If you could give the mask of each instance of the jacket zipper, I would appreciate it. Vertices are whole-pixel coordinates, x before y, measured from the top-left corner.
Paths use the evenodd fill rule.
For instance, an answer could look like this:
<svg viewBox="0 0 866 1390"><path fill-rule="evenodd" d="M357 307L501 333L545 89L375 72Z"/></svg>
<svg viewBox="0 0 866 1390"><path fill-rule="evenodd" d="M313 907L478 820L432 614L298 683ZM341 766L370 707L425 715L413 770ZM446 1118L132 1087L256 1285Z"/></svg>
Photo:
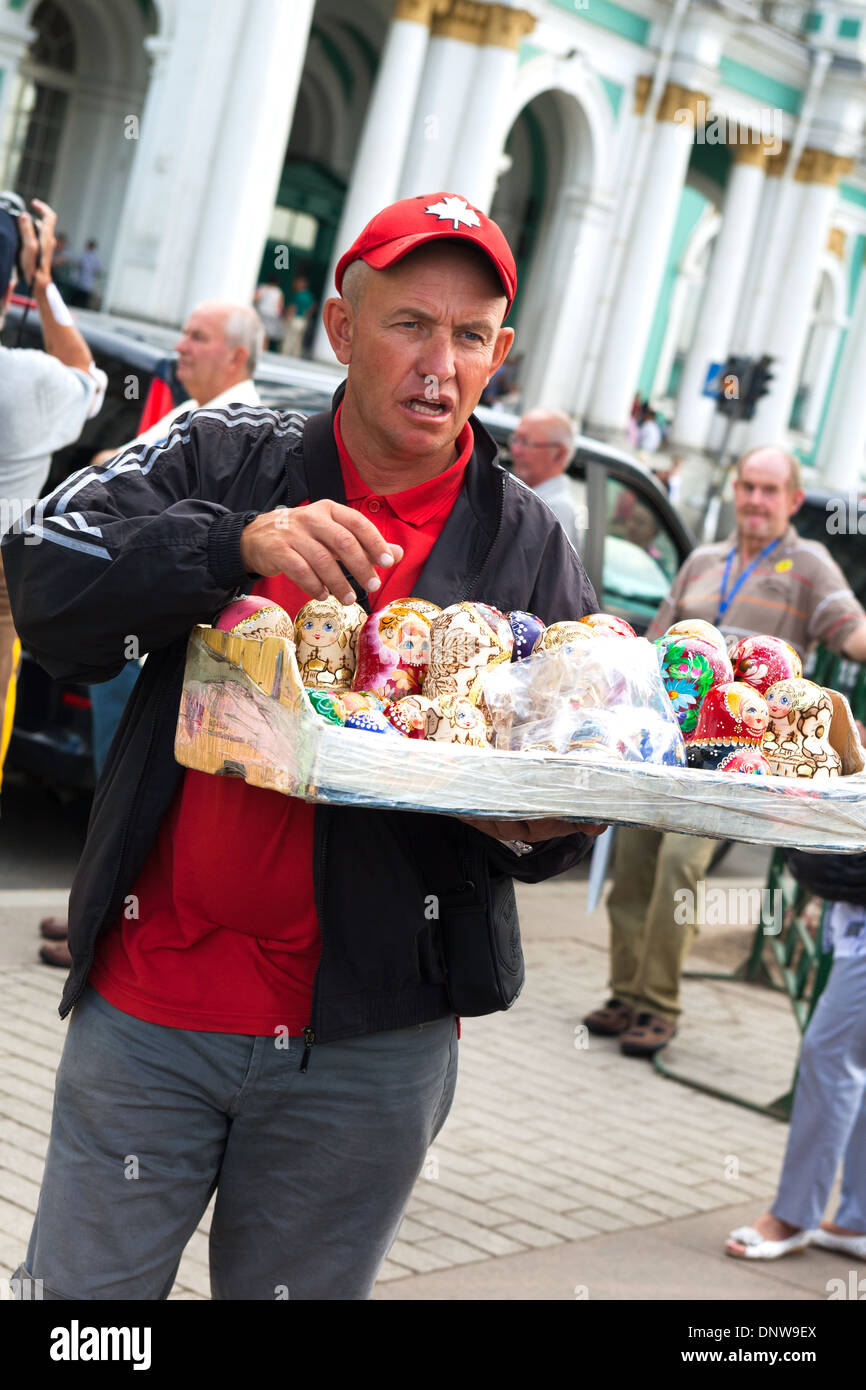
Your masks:
<svg viewBox="0 0 866 1390"><path fill-rule="evenodd" d="M327 821L322 836L321 847L318 860L319 874L314 873L314 898L319 924L322 946L319 963L314 979L311 1006L311 1022L303 1029L304 1047L299 1070L303 1074L307 1072L311 1056L311 1051L316 1039L313 1021L316 1016L318 993L318 986L324 949L324 915L322 889L324 881L328 835L330 827Z"/></svg>
<svg viewBox="0 0 866 1390"><path fill-rule="evenodd" d="M494 535L481 566L474 575L467 583L457 602L466 601L481 579L488 566L490 559L500 534L504 507L505 490L507 485L507 475L503 469L502 476L496 527Z"/></svg>

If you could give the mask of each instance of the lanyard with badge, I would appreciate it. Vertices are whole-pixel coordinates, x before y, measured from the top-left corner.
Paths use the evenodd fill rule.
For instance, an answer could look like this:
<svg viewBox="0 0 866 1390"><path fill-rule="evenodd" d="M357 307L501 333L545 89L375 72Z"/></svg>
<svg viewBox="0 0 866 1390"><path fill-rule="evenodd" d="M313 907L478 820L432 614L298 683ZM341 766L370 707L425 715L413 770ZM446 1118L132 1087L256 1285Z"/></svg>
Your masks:
<svg viewBox="0 0 866 1390"><path fill-rule="evenodd" d="M723 619L733 601L751 574L763 560L779 546L782 538L776 539L763 549L760 553L744 570L738 578L729 593L728 588L731 571L737 547L733 546L728 554L722 581L718 610L713 621L716 625Z"/></svg>

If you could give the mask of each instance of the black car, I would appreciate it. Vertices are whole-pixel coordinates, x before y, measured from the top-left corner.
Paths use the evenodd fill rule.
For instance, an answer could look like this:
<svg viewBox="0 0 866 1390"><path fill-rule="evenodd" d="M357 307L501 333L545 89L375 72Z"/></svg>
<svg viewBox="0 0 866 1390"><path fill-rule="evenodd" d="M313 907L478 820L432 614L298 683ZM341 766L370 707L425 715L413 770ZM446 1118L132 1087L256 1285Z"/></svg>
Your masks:
<svg viewBox="0 0 866 1390"><path fill-rule="evenodd" d="M603 610L619 615L643 633L694 541L650 471L622 452L581 436L569 470L582 556ZM89 462L95 452L125 443L186 395L174 376L173 333L164 328L82 311L75 318L99 365L110 377L105 402L99 415L86 423L79 441L55 453L44 494ZM53 680L25 653L22 658L15 718L6 766L64 788L87 790L93 786L89 687ZM312 413L327 408L341 376L339 368L263 353L254 377L263 404ZM21 327L23 306L12 304L3 334L4 346L40 347L42 341L38 318L31 310ZM476 413L497 442L504 464L510 465L509 442L519 417L480 406Z"/></svg>

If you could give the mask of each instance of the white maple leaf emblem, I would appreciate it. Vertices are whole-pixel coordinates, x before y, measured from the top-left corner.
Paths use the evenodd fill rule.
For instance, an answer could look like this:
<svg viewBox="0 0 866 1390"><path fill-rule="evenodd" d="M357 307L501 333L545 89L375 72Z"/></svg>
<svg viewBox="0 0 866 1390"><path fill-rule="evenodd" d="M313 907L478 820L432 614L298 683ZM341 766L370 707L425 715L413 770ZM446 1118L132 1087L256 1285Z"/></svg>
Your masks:
<svg viewBox="0 0 866 1390"><path fill-rule="evenodd" d="M425 214L435 214L439 220L451 220L455 231L462 225L469 227L480 227L481 223L477 213L468 205L464 199L454 196L449 196L425 208Z"/></svg>

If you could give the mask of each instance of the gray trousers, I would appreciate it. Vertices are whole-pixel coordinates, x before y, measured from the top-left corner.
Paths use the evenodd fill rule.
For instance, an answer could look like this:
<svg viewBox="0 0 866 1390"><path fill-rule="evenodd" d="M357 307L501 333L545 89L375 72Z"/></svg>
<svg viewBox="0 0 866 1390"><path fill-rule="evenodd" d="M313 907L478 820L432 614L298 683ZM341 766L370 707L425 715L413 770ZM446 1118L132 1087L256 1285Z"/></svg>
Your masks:
<svg viewBox="0 0 866 1390"><path fill-rule="evenodd" d="M237 1300L366 1299L398 1227L429 1147L445 1120L454 1094L457 1064L456 1020L451 1017L410 1028L313 1046L306 1074L299 1071L303 1040L182 1030L149 1023L117 1010L89 986L72 1015L57 1077L51 1135L41 1193L26 1260L16 1277L42 1279L45 1299L156 1300L168 1297L185 1246L216 1190L209 1245L212 1297Z"/></svg>
<svg viewBox="0 0 866 1390"><path fill-rule="evenodd" d="M804 1230L817 1227L824 1214L840 1162L843 1166L840 1204L834 1220L839 1225L866 1235L866 956L836 958L827 984L805 1034L783 1168L772 1215Z"/></svg>

